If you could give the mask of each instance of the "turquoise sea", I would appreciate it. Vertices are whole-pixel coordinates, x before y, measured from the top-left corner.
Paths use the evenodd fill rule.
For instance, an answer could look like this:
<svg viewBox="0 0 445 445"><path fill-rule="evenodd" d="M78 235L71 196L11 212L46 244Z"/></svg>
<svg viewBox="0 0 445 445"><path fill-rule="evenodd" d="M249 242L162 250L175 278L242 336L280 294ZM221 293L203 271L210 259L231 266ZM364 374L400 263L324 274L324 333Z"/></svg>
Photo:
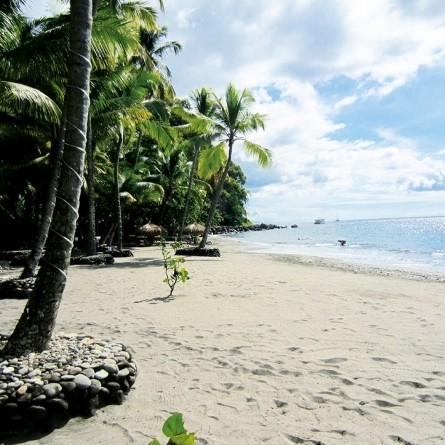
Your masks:
<svg viewBox="0 0 445 445"><path fill-rule="evenodd" d="M302 223L296 228L289 227L280 229L247 232L230 235L232 239L242 243L250 252L312 256L338 260L349 263L388 267L417 272L436 273L445 273L445 217L424 217L422 218L402 218L359 220L332 221L326 220L325 224ZM346 240L346 244L342 247L337 240Z"/></svg>

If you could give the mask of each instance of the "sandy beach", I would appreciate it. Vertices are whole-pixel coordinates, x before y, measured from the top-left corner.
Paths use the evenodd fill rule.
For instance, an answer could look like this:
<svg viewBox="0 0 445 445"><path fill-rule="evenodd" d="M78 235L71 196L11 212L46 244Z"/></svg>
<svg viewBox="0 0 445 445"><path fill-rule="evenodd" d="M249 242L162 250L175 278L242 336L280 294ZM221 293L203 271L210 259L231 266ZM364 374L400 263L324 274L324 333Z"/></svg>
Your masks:
<svg viewBox="0 0 445 445"><path fill-rule="evenodd" d="M172 412L182 412L188 429L197 433L199 444L215 445L292 444L445 444L445 283L435 279L421 279L356 267L339 268L321 261L300 262L286 257L247 253L240 245L223 238L213 238L213 246L221 250L221 258L187 257L185 265L191 276L190 282L178 285L173 299L164 301L169 289L162 281L164 277L159 246L135 248L133 258L118 258L113 266L70 266L68 283L60 309L56 332L81 333L104 339L111 338L131 346L139 367L138 379L122 406L106 406L90 419L71 419L67 425L43 437L31 439L25 443L75 445L87 443L100 445L147 444L155 436L164 443L161 430L164 421ZM19 300L3 300L0 307L1 332L10 334L26 302ZM5 443L23 443L16 439Z"/></svg>

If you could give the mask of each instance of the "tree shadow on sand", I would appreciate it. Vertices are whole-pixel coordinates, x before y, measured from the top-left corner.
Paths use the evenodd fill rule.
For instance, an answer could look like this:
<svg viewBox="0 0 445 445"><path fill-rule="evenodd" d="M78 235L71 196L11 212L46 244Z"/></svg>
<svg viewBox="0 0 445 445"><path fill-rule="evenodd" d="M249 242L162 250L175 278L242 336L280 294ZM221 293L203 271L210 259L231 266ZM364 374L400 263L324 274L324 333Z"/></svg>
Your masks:
<svg viewBox="0 0 445 445"><path fill-rule="evenodd" d="M169 295L170 296L160 297L148 298L136 301L133 302L136 303L140 303L147 302L150 304L167 303L173 301L174 301L175 298L174 297Z"/></svg>

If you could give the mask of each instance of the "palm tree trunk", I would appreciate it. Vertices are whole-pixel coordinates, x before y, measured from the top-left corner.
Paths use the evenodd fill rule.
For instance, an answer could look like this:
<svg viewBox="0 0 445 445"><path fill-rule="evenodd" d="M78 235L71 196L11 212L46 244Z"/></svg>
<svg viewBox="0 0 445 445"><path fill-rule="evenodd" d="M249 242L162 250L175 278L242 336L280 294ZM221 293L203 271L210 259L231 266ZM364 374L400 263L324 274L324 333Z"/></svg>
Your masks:
<svg viewBox="0 0 445 445"><path fill-rule="evenodd" d="M116 217L117 231L117 249L122 251L122 246L123 242L122 237L122 222L121 205L120 198L119 175L118 177L119 169L119 162L120 154L123 144L123 128L122 123L120 126L117 146L116 149L114 167L115 198Z"/></svg>
<svg viewBox="0 0 445 445"><path fill-rule="evenodd" d="M86 150L87 166L87 173L86 177L88 204L88 223L87 236L86 255L93 255L97 254L96 243L95 208L94 172L93 151L93 139L91 121L91 115L88 116L88 126Z"/></svg>
<svg viewBox="0 0 445 445"><path fill-rule="evenodd" d="M204 232L200 243L198 248L204 248L207 242L207 239L212 225L215 212L223 189L228 173L230 166L232 154L233 144L232 138L229 141L229 147L228 158L222 174L220 179L216 187L207 219Z"/></svg>
<svg viewBox="0 0 445 445"><path fill-rule="evenodd" d="M45 257L36 279L35 287L29 298L23 313L4 349L2 354L18 356L31 351L42 351L47 347L53 333L60 303L64 292L77 221L84 163L89 103L89 86L91 66L90 59L92 19L92 0L70 0L70 53L67 89L65 97L67 111L64 153L61 174L62 181L59 186L56 203L48 237Z"/></svg>
<svg viewBox="0 0 445 445"><path fill-rule="evenodd" d="M199 150L199 145L194 145L194 154L191 168L186 197L183 216L179 233L179 240L182 240L184 227L185 227L189 204L191 193L196 167Z"/></svg>
<svg viewBox="0 0 445 445"><path fill-rule="evenodd" d="M52 170L46 198L43 208L42 215L42 221L39 227L38 234L29 257L19 278L22 279L34 277L38 265L42 256L48 234L56 203L56 198L61 169L64 148L64 144L66 120L66 108L64 105L64 110L62 116L58 139L52 159Z"/></svg>
<svg viewBox="0 0 445 445"><path fill-rule="evenodd" d="M134 167L135 169L139 161L140 151L142 140L142 135L143 137L142 131L139 131L137 143L136 149L136 153L134 165Z"/></svg>

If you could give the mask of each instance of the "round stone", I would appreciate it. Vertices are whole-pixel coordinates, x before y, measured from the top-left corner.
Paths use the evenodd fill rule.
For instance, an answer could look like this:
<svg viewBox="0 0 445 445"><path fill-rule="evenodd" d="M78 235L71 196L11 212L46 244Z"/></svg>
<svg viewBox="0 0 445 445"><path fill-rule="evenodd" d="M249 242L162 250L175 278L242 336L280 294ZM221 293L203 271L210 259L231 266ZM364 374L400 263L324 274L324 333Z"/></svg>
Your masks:
<svg viewBox="0 0 445 445"><path fill-rule="evenodd" d="M24 385L23 385L19 387L16 392L18 396L19 395L22 395L27 392L28 386Z"/></svg>
<svg viewBox="0 0 445 445"><path fill-rule="evenodd" d="M63 382L69 381L73 381L75 377L74 375L66 374L67 375L62 375L61 377L61 381L65 381Z"/></svg>
<svg viewBox="0 0 445 445"><path fill-rule="evenodd" d="M28 408L27 407L27 412L32 419L37 420L43 420L46 414L46 410L47 409L42 406L37 405L33 405Z"/></svg>
<svg viewBox="0 0 445 445"><path fill-rule="evenodd" d="M52 398L57 396L62 390L62 388L60 384L58 383L50 383L48 384L43 386L43 390L45 395L49 398Z"/></svg>
<svg viewBox="0 0 445 445"><path fill-rule="evenodd" d="M130 372L129 372L128 368L125 368L121 369L118 373L118 377L120 378L124 378L128 376Z"/></svg>
<svg viewBox="0 0 445 445"><path fill-rule="evenodd" d="M92 378L94 377L95 373L94 369L89 367L89 368L83 370L81 374L85 375L86 376L91 379Z"/></svg>
<svg viewBox="0 0 445 445"><path fill-rule="evenodd" d="M75 381L68 381L66 382L62 382L60 383L62 387L64 392L71 392L75 390L76 386L77 385L73 382Z"/></svg>
<svg viewBox="0 0 445 445"><path fill-rule="evenodd" d="M111 373L117 373L118 371L118 366L116 364L104 363L103 368L104 369L108 372Z"/></svg>
<svg viewBox="0 0 445 445"><path fill-rule="evenodd" d="M102 386L101 382L99 380L95 379L91 379L91 383L90 392L91 395L96 395L100 390Z"/></svg>
<svg viewBox="0 0 445 445"><path fill-rule="evenodd" d="M114 392L120 390L120 386L119 383L115 382L109 382L106 384L106 388L107 388L111 391L109 392Z"/></svg>
<svg viewBox="0 0 445 445"><path fill-rule="evenodd" d="M78 374L74 377L76 378L73 380L76 385L77 388L82 389L88 389L91 385L91 381L88 377L83 374Z"/></svg>
<svg viewBox="0 0 445 445"><path fill-rule="evenodd" d="M107 378L109 374L105 369L102 369L95 373L94 378L99 380L103 380Z"/></svg>

